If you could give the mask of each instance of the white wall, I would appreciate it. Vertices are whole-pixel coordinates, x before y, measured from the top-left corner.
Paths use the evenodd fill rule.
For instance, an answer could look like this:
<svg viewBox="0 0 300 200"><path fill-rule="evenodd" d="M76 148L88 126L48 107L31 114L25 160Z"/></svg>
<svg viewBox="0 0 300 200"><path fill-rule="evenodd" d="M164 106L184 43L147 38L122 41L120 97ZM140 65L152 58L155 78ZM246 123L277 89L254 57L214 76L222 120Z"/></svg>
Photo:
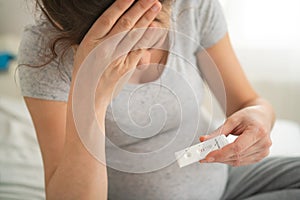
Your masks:
<svg viewBox="0 0 300 200"><path fill-rule="evenodd" d="M299 23L300 17L300 11L299 13L300 4L300 0L262 0L220 0L223 4L227 19L230 33L233 44L244 65L245 69L253 79L264 78L271 79L272 77L281 79L295 79L295 72L300 73L300 68L298 67L300 63L299 55L300 51L300 27ZM272 72L273 76L271 77L268 72ZM254 72L260 72L255 75Z"/></svg>
<svg viewBox="0 0 300 200"><path fill-rule="evenodd" d="M249 79L260 94L271 101L277 113L278 117L294 120L300 122L300 108L299 104L300 100L300 27L299 23L300 17L300 0L295 0L220 0L223 6L228 23L229 30L234 47L242 65Z"/></svg>
<svg viewBox="0 0 300 200"><path fill-rule="evenodd" d="M0 51L7 51L12 53L16 55L18 48L23 28L26 24L33 23L32 5L31 7L26 4L34 1L30 0L0 0ZM16 61L12 62L8 72L0 72L0 96L9 96L17 98L20 98L19 89L14 79L16 65Z"/></svg>
<svg viewBox="0 0 300 200"><path fill-rule="evenodd" d="M20 36L24 25L28 24L33 22L32 15L32 7L31 5L31 9L28 9L27 3L34 2L31 0L0 0L0 35L15 35Z"/></svg>

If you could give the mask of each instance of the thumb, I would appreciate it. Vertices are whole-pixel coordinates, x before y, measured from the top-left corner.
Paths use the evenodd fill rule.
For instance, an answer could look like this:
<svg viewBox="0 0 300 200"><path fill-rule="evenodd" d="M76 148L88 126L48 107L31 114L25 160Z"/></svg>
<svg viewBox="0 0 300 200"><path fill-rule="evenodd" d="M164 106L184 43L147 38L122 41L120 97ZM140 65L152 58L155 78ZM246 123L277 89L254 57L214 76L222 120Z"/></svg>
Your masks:
<svg viewBox="0 0 300 200"><path fill-rule="evenodd" d="M222 135L222 134L226 136L226 137L232 132L235 127L233 126L232 125L227 119L225 122L225 123L218 128L214 131L208 135L204 135L200 137L200 142L203 142L216 137Z"/></svg>

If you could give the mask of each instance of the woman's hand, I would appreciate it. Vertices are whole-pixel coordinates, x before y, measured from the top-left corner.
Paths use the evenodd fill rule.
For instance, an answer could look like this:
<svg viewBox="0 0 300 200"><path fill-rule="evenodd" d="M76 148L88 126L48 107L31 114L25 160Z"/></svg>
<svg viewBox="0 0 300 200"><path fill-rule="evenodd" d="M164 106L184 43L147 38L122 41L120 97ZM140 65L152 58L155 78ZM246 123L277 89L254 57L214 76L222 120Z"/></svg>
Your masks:
<svg viewBox="0 0 300 200"><path fill-rule="evenodd" d="M118 42L112 42L108 47L103 49L103 55L107 55L107 51L115 51L121 49L133 49L140 43L146 42L142 40L149 40L151 37L147 30L158 14L161 9L161 4L156 0L141 0L137 1L131 0L117 0L113 5L104 12L94 24L76 50L76 54L74 60L74 68L73 77L75 77L81 64L82 64L84 60L96 46L103 42L108 40L111 37L119 33L125 33L123 38L119 38ZM134 69L141 58L145 50L141 48L141 50L132 51L116 60L112 60L112 57L100 58L103 59L110 59L110 65L103 73L99 82L96 99L98 95L108 104L111 100L111 96L119 80L126 74ZM139 28L139 34L133 33L133 30ZM103 60L97 60L97 62L103 62ZM124 79L122 83L127 82Z"/></svg>
<svg viewBox="0 0 300 200"><path fill-rule="evenodd" d="M274 115L272 109L266 102L262 100L258 100L259 103L246 107L236 112L229 117L224 124L211 134L208 136L204 136L199 139L203 141L210 139L219 135L224 134L227 136L230 134L238 136L236 140L232 143L226 146L219 150L214 151L208 154L205 160L200 161L201 163L212 162L218 162L228 164L234 166L239 166L251 164L255 163L261 160L266 157L269 153L269 149L272 143L270 137L270 132L272 128L273 124Z"/></svg>

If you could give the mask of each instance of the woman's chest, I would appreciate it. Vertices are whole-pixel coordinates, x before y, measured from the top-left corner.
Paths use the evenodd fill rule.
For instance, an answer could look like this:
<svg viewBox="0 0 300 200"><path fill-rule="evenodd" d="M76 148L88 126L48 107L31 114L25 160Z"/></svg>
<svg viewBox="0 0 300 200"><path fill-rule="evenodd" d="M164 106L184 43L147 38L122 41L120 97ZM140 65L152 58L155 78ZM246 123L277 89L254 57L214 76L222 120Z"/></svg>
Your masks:
<svg viewBox="0 0 300 200"><path fill-rule="evenodd" d="M200 76L198 69L185 60L181 59L173 59L178 57L171 54L172 59L165 68L160 77L155 81L137 85L131 84L126 84L121 92L112 102L107 110L106 121L107 136L113 143L124 146L139 142L145 139L153 139L161 134L176 134L176 130L182 129L183 127L188 125L193 126L199 117L203 96L203 82ZM160 141L152 140L156 147L160 145Z"/></svg>

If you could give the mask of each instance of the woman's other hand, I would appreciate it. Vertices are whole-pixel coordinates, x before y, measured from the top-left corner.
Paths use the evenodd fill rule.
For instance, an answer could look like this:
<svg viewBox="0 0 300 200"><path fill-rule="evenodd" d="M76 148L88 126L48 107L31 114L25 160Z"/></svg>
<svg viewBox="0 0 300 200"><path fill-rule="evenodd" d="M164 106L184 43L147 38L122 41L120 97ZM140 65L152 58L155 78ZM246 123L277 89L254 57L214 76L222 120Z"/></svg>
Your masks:
<svg viewBox="0 0 300 200"><path fill-rule="evenodd" d="M208 154L204 160L200 161L201 163L212 162L218 162L228 164L234 166L241 166L255 163L263 159L269 154L269 150L272 143L271 141L270 134L272 127L272 120L270 120L269 113L270 109L268 105L264 100L256 100L253 104L242 109L233 114L226 120L224 124L211 134L200 138L200 141L204 141L210 139L219 135L224 134L227 136L230 134L238 136L236 140L232 143L226 146L219 150L214 151Z"/></svg>

